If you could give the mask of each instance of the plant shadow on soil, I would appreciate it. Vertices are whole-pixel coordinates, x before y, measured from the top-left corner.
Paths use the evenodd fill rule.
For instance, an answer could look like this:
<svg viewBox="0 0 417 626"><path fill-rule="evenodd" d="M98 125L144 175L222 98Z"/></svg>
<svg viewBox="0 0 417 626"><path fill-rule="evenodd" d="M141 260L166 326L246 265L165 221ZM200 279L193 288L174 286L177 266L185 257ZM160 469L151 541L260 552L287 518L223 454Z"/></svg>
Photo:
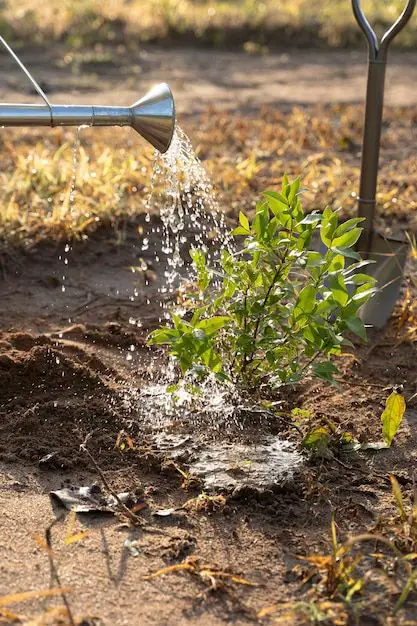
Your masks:
<svg viewBox="0 0 417 626"><path fill-rule="evenodd" d="M86 243L75 244L69 258L67 290L61 291L62 262L59 248L41 244L30 252L18 252L3 263L0 347L0 458L5 478L0 493L10 514L2 521L3 533L19 520L24 499L41 498L43 515L28 518L35 524L45 523L50 506L46 494L63 483L82 484L98 479L79 445L90 432L89 449L115 490L140 490L149 506L142 515L158 529L145 537L133 529L117 534L112 518L82 519L96 537L107 584L118 588L153 570L182 561L192 555L234 570L260 585L248 591L241 588L198 597L204 587L200 580L183 579L180 584L175 576L146 582L154 607L168 600L179 625L198 619L204 624L220 624L232 619L238 624L254 619L255 611L277 599L303 599L302 579L292 571L297 555L329 550L330 513L333 509L341 533L360 532L392 509L388 473L393 472L406 490L412 485L416 454L416 401L411 401L393 449L377 453L345 454L339 458L307 460L291 482L262 494L246 488L228 496L226 505L217 511L184 510L156 522L149 512L156 508L177 508L200 493L201 486L180 487L183 479L161 450L154 448L150 426L135 420L136 405L141 402L140 389L149 384L151 360L161 370L165 365L163 356L145 346L146 332L157 325L160 309L157 301L158 275L155 270L148 286L138 281L136 302L131 302L131 284L137 224L130 223L123 244L116 244L112 231L101 229ZM408 340L398 344L393 322L383 331L370 333L370 341L341 359L341 384L334 388L317 381L307 381L283 399L288 407L308 408L318 424L334 423L337 432L348 431L363 442L380 440L380 415L392 385L403 385L406 398L415 393L415 344ZM280 433L296 439L295 433L281 422L262 424L255 420L248 432L253 437ZM123 545L126 538L134 540L140 536L145 562L140 564ZM206 423L192 425L192 437L205 443L211 437ZM132 437L134 448L122 450L114 445L120 430ZM237 442L243 439L239 428L211 436ZM388 593L375 611L375 625L389 610ZM98 609L91 599L92 587L86 582L86 592L79 595L85 605ZM103 288L108 282L118 287L118 294L109 299ZM150 612L142 623L167 623L162 616L153 622ZM101 594L105 616L112 614ZM132 318L142 319L142 328L131 322ZM179 432L174 423L169 432ZM24 571L16 565L16 573Z"/></svg>

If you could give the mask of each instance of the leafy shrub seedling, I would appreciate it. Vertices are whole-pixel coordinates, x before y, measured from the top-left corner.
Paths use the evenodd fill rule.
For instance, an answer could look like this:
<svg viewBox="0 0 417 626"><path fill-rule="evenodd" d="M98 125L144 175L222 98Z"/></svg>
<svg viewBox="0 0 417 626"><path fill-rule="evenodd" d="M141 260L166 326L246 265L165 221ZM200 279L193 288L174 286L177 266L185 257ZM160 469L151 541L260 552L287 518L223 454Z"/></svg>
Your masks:
<svg viewBox="0 0 417 626"><path fill-rule="evenodd" d="M374 278L359 271L368 261L362 261L353 248L361 233L360 218L353 218L339 225L337 212L327 208L321 213L304 214L300 200L300 183L298 179L291 183L284 176L281 193L266 191L257 206L253 221L240 212L239 225L232 234L242 238L242 244L237 252L222 251L220 262L210 264L203 249L192 249L191 254L196 275L197 293L190 294L187 303L188 311L182 316L172 314L172 326L163 326L150 334L149 344L168 344L170 354L176 359L182 374L199 383L211 372L220 380L228 380L248 390L263 384L274 387L299 381L310 370L318 377L331 382L337 369L330 357L340 354L343 346L351 343L345 338L348 330L366 340L366 329L358 316L358 310L375 292ZM326 250L322 252L310 250L314 232L318 232Z"/></svg>

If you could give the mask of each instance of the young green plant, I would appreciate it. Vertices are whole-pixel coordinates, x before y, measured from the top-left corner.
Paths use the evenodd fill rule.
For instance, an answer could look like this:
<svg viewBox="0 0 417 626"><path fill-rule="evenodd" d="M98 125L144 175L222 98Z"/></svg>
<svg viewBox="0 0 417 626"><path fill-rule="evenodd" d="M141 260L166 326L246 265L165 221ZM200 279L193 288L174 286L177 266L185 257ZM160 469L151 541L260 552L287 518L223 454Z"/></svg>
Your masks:
<svg viewBox="0 0 417 626"><path fill-rule="evenodd" d="M203 249L191 250L198 291L189 295L188 310L184 316L172 315L172 324L159 328L150 334L149 344L167 344L171 356L176 360L182 376L198 382L211 373L221 380L228 380L246 389L258 388L262 384L272 387L297 382L310 371L320 378L331 382L338 369L331 359L341 353L343 346L349 344L346 335L349 331L366 340L366 330L358 315L359 309L376 291L374 278L360 271L365 264L353 249L361 233L360 218L353 218L339 225L338 213L327 208L321 213L304 214L300 199L300 181L289 182L284 175L281 192L266 191L257 206L253 221L240 212L239 225L232 234L240 239L237 252L223 251L218 264L210 264ZM311 246L314 234L319 232L324 251L312 251Z"/></svg>

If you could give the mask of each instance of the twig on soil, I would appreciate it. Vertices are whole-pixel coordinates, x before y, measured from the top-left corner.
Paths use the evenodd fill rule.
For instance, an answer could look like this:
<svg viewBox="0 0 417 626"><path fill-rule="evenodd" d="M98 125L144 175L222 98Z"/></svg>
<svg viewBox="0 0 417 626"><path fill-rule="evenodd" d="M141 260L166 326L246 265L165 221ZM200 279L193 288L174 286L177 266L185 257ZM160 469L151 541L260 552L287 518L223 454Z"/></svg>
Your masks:
<svg viewBox="0 0 417 626"><path fill-rule="evenodd" d="M82 304L77 307L71 311L71 315L76 315L80 313L86 308L87 308L101 298L103 296L97 295L95 295L95 296L87 298L87 300Z"/></svg>
<svg viewBox="0 0 417 626"><path fill-rule="evenodd" d="M113 489L108 482L103 472L88 449L87 447L87 443L91 436L90 432L85 438L83 442L80 446L80 450L86 453L92 464L99 475L102 481L104 486L107 490L115 499L119 506L121 510L135 526L142 526L144 522L127 507L121 500L118 495Z"/></svg>
<svg viewBox="0 0 417 626"><path fill-rule="evenodd" d="M51 586L52 588L55 581L57 585L61 590L61 597L67 611L69 622L72 626L76 626L76 625L70 606L60 580L59 576L54 560L53 548L52 543L52 529L57 522L61 521L63 515L56 518L45 530L45 538L47 546L47 551L50 568L51 582Z"/></svg>

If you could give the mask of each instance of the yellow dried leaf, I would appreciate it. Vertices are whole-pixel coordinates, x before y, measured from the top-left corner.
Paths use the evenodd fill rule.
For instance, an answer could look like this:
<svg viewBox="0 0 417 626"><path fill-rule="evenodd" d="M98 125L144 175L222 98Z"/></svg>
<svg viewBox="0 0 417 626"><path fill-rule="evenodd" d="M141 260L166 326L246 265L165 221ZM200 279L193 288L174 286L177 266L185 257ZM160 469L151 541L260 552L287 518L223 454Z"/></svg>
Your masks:
<svg viewBox="0 0 417 626"><path fill-rule="evenodd" d="M401 520L404 521L407 519L407 515L405 511L403 498L400 486L395 476L390 474L390 482L391 480L393 494L399 511Z"/></svg>
<svg viewBox="0 0 417 626"><path fill-rule="evenodd" d="M390 446L397 432L403 418L406 407L404 396L393 391L387 399L385 409L381 416L382 426L382 430L385 442Z"/></svg>
<svg viewBox="0 0 417 626"><path fill-rule="evenodd" d="M311 563L315 565L320 568L324 568L328 567L331 563L332 561L332 557L328 555L311 555L313 556L302 557L298 556L297 558Z"/></svg>
<svg viewBox="0 0 417 626"><path fill-rule="evenodd" d="M3 608L4 609L0 609L0 623L4 623L9 624L15 622L21 623L25 618L24 616L20 616L11 611L7 609Z"/></svg>
<svg viewBox="0 0 417 626"><path fill-rule="evenodd" d="M165 567L149 575L144 576L144 579L147 580L154 578L171 573L176 571L185 570L194 570L193 566L188 563L181 563L174 565Z"/></svg>
<svg viewBox="0 0 417 626"><path fill-rule="evenodd" d="M270 606L269 606L262 609L258 611L257 616L258 619L274 614L280 607L282 605L275 604Z"/></svg>
<svg viewBox="0 0 417 626"><path fill-rule="evenodd" d="M68 593L72 590L69 588L62 588L58 587L49 589L37 590L12 594L6 596L0 597L0 607L5 607L15 603L23 602L27 600L44 597L49 597L53 596L62 595L62 593Z"/></svg>
<svg viewBox="0 0 417 626"><path fill-rule="evenodd" d="M65 537L64 542L65 545L70 545L74 543L78 542L86 538L89 534L88 530L84 530L79 532Z"/></svg>
<svg viewBox="0 0 417 626"><path fill-rule="evenodd" d="M33 532L32 537L40 549L50 552L50 549L47 543L45 538L42 534L38 533L34 533Z"/></svg>

